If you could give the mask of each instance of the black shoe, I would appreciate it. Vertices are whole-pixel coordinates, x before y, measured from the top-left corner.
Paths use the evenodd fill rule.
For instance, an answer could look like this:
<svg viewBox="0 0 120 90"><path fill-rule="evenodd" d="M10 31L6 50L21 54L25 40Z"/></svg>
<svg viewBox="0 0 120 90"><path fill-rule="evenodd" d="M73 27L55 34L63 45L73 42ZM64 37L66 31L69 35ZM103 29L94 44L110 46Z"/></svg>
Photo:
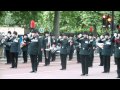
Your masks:
<svg viewBox="0 0 120 90"><path fill-rule="evenodd" d="M108 73L104 71L104 72L101 73Z"/></svg>
<svg viewBox="0 0 120 90"><path fill-rule="evenodd" d="M37 73L37 71L34 71L34 73Z"/></svg>
<svg viewBox="0 0 120 90"><path fill-rule="evenodd" d="M120 76L116 77L119 78L120 78Z"/></svg>
<svg viewBox="0 0 120 90"><path fill-rule="evenodd" d="M34 73L34 71L29 72L32 73Z"/></svg>
<svg viewBox="0 0 120 90"><path fill-rule="evenodd" d="M48 66L46 64L43 66Z"/></svg>
<svg viewBox="0 0 120 90"><path fill-rule="evenodd" d="M7 65L11 63L5 63Z"/></svg>
<svg viewBox="0 0 120 90"><path fill-rule="evenodd" d="M65 68L61 68L63 69L59 69L62 70L67 70Z"/></svg>
<svg viewBox="0 0 120 90"><path fill-rule="evenodd" d="M85 76L85 74L81 74L81 76Z"/></svg>
<svg viewBox="0 0 120 90"><path fill-rule="evenodd" d="M14 67L9 67L12 68L16 68Z"/></svg>
<svg viewBox="0 0 120 90"><path fill-rule="evenodd" d="M16 68L18 67L13 67Z"/></svg>

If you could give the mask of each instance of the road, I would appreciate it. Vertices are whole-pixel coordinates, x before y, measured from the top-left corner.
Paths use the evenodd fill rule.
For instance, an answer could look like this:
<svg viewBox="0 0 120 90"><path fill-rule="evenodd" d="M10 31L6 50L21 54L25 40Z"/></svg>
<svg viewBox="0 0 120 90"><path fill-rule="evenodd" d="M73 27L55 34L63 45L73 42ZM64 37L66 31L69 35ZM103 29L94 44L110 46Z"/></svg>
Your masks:
<svg viewBox="0 0 120 90"><path fill-rule="evenodd" d="M114 60L112 56L111 61L111 66L110 73L102 73L103 71L103 66L99 66L99 58L97 55L94 60L94 62L93 67L90 67L89 70L89 75L87 76L80 76L82 72L81 69L81 64L76 63L76 57L73 57L75 58L71 61L68 61L67 64L67 69L65 70L58 70L61 68L59 56L55 62L51 62L50 66L44 66L44 62L39 64L38 68L38 72L36 73L30 73L31 69L31 64L29 59L29 62L27 64L23 64L21 58L19 58L18 68L16 69L10 69L11 65L5 65L5 61L0 61L0 79L118 79L116 78L117 76L116 70L117 68L115 64L114 66Z"/></svg>

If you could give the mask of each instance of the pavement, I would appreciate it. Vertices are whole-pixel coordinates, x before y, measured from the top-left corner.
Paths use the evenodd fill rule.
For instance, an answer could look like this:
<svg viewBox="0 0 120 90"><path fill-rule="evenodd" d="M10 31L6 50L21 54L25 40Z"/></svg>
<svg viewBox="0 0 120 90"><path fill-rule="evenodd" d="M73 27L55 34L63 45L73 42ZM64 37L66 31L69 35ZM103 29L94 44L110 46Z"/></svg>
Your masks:
<svg viewBox="0 0 120 90"><path fill-rule="evenodd" d="M55 62L51 62L50 65L51 66L44 66L44 60L43 62L39 64L37 73L30 73L31 69L31 64L29 59L28 63L24 64L21 62L23 62L22 58L19 58L18 67L17 69L10 69L11 65L5 65L5 60L0 60L0 79L117 79L116 76L117 78L117 73L116 71L117 67L118 66L114 65L114 59L115 58L111 57L111 66L110 73L102 73L103 71L103 66L99 66L99 57L97 56L95 56L94 60L93 67L91 67L89 68L89 72L88 76L81 76L82 72L81 68L81 64L80 63L78 64L75 56L72 61L67 61L67 69L65 70L60 70L61 66L60 64L60 60L59 56L58 56Z"/></svg>

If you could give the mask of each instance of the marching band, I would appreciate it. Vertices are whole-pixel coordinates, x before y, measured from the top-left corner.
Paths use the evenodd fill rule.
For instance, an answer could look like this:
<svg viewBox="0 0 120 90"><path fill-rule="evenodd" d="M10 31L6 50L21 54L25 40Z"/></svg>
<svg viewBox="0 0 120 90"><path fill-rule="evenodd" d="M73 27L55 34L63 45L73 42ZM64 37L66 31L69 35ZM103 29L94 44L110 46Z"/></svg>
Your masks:
<svg viewBox="0 0 120 90"><path fill-rule="evenodd" d="M75 37L72 34L68 36L67 34L60 35L58 38L55 38L55 36L50 34L49 32L45 32L45 33L44 37L40 32L36 31L38 30L34 30L29 33L30 34L25 34L22 39L22 41L20 44L20 40L17 33L14 30L13 35L9 30L8 33L1 41L1 43L5 46L5 50L7 62L7 64L11 64L13 66L10 68L17 68L18 60L18 56L20 49L22 50L23 54L23 58L24 62L22 63L27 63L28 61L28 55L30 56L32 69L31 73L37 72L38 66L41 61L42 63L42 57L44 54L45 60L45 65L43 66L49 66L51 61L55 61L56 59L56 53L60 51L60 55L61 63L62 68L59 70L66 70L67 66L67 56L69 56L69 60L72 60L74 51L76 51L76 55L77 55L76 59L77 63L81 63L82 67L82 76L88 76L89 71L89 67L93 67L94 56L94 52L97 48L99 50L100 62L100 66L103 66L103 73L109 73L110 71L110 59L113 54L113 49L114 51L115 62L117 65L117 70L118 78L120 78L120 32L116 33L113 34L115 35L109 35L111 34L107 33L104 35L99 36L101 37L97 37L90 33L91 34L86 33L88 32L80 33Z"/></svg>

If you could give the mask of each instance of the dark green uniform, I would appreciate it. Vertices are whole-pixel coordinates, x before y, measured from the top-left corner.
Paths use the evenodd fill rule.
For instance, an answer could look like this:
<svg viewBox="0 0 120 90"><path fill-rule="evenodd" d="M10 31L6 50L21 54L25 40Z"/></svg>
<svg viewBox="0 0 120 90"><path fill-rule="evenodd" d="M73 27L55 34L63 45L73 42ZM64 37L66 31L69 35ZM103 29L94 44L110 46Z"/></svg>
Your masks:
<svg viewBox="0 0 120 90"><path fill-rule="evenodd" d="M42 53L41 49L43 48L43 37L39 37L38 41L39 45L38 50L38 63L41 62L42 62Z"/></svg>
<svg viewBox="0 0 120 90"><path fill-rule="evenodd" d="M24 38L23 41L24 43L21 48L23 52L23 57L24 63L27 63L27 59L28 51L28 46L30 41L29 38Z"/></svg>
<svg viewBox="0 0 120 90"><path fill-rule="evenodd" d="M59 42L61 44L60 55L62 68L61 70L65 70L66 68L66 66L67 60L66 60L68 52L68 44L69 44L67 39L62 39L64 40L58 40L58 44Z"/></svg>
<svg viewBox="0 0 120 90"><path fill-rule="evenodd" d="M72 38L69 42L69 51L70 49L69 56L69 60L72 60L73 59L74 47L74 40Z"/></svg>
<svg viewBox="0 0 120 90"><path fill-rule="evenodd" d="M85 38L79 41L81 44L81 50L80 51L82 64L82 75L87 75L88 73L88 65L89 61L87 60L89 60L90 46L89 39L87 38Z"/></svg>
<svg viewBox="0 0 120 90"><path fill-rule="evenodd" d="M81 47L81 43L79 43L80 38L77 38L77 39L75 43L76 52L77 56L77 63L81 63L81 56L80 51Z"/></svg>
<svg viewBox="0 0 120 90"><path fill-rule="evenodd" d="M92 67L93 65L94 53L94 51L96 47L96 42L94 38L93 40L89 40L90 45L90 49L88 50L90 50L89 57L89 67Z"/></svg>
<svg viewBox="0 0 120 90"><path fill-rule="evenodd" d="M10 56L10 51L11 39L9 39L13 36L8 37L6 38L4 43L3 43L5 46L5 51L7 60L7 64L10 64L11 62L11 57L10 59L11 54Z"/></svg>
<svg viewBox="0 0 120 90"><path fill-rule="evenodd" d="M102 52L102 48L99 47L99 51L100 61L100 65L98 66L103 66L103 57ZM103 43L105 42L101 39L97 42L99 43Z"/></svg>
<svg viewBox="0 0 120 90"><path fill-rule="evenodd" d="M106 73L110 72L110 63L111 51L112 49L111 48L112 40L110 39L106 39L104 42L104 46L102 51L104 64L104 72L102 73Z"/></svg>
<svg viewBox="0 0 120 90"><path fill-rule="evenodd" d="M118 78L120 78L120 38L118 39L116 39L115 42L115 55L114 55L117 61L117 70Z"/></svg>
<svg viewBox="0 0 120 90"><path fill-rule="evenodd" d="M55 61L56 57L56 50L51 50L51 61ZM57 39L53 38L55 39L52 38L51 43L52 47L54 45L56 49L57 43Z"/></svg>
<svg viewBox="0 0 120 90"><path fill-rule="evenodd" d="M43 39L44 56L45 56L45 66L48 66L50 64L51 53L50 50L46 50L46 49L50 49L50 43L49 43L49 45L48 45L48 37L45 37ZM50 42L52 39L50 39ZM51 38L51 37L50 38Z"/></svg>
<svg viewBox="0 0 120 90"><path fill-rule="evenodd" d="M32 72L36 72L37 70L38 63L37 59L38 53L38 49L39 43L38 42L38 38L34 37L31 39L30 45L29 43L28 51L30 55L32 67Z"/></svg>
<svg viewBox="0 0 120 90"><path fill-rule="evenodd" d="M17 68L18 60L18 53L20 50L20 43L19 38L15 37L13 37L11 41L12 41L11 44L10 48L11 58L12 64L12 68Z"/></svg>

